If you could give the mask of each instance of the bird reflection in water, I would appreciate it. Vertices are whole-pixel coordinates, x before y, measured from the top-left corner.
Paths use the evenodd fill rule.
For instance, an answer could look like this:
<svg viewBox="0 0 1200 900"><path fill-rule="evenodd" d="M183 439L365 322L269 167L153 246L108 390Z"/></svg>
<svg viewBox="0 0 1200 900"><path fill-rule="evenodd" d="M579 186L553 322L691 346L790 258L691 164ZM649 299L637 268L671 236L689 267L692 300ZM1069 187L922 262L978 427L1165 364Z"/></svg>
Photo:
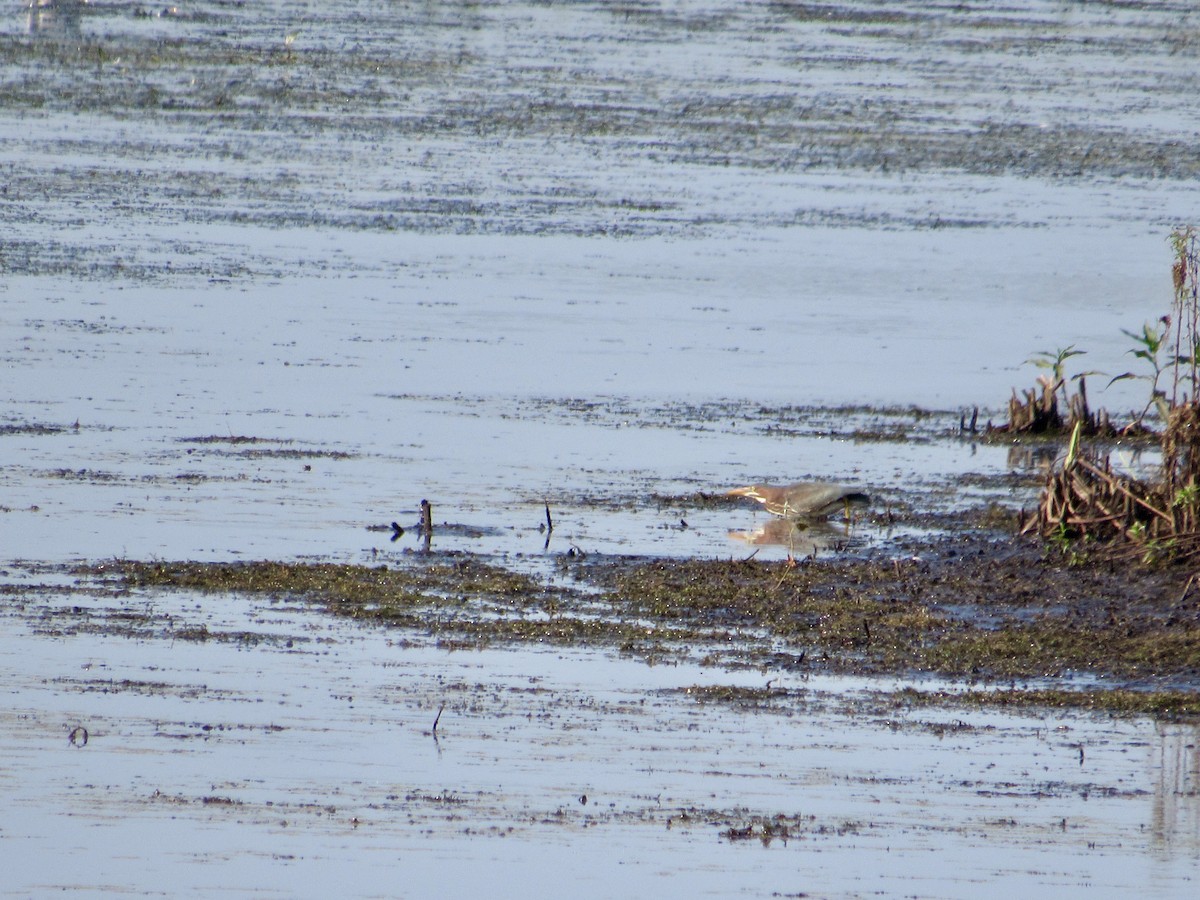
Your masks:
<svg viewBox="0 0 1200 900"><path fill-rule="evenodd" d="M795 519L780 518L768 521L749 531L732 530L728 532L729 537L757 547L775 545L788 547L790 556L797 558L815 557L822 550L844 550L856 541L850 534L848 526L842 527L822 522L813 522Z"/></svg>

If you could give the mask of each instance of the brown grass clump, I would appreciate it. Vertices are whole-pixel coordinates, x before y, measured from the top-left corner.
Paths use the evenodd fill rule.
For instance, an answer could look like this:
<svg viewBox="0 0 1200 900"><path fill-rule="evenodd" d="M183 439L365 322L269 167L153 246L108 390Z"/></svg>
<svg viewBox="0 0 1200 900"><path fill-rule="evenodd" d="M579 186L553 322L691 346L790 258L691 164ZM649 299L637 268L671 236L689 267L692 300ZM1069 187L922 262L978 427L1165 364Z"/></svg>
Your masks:
<svg viewBox="0 0 1200 900"><path fill-rule="evenodd" d="M1043 536L1064 544L1077 539L1112 545L1122 544L1149 559L1162 555L1193 555L1200 551L1200 535L1196 483L1193 478L1187 490L1172 490L1170 477L1150 483L1113 470L1108 457L1100 458L1081 450L1078 445L1082 430L1077 428L1062 467L1050 472L1038 509L1023 525L1023 532L1038 530ZM1193 405L1188 414L1195 416L1199 413ZM1167 435L1174 435L1173 428L1167 428Z"/></svg>
<svg viewBox="0 0 1200 900"><path fill-rule="evenodd" d="M1015 388L1009 402L1009 419L1006 424L992 428L993 433L1040 435L1070 433L1079 425L1085 436L1102 437L1115 437L1118 433L1107 412L1101 409L1093 413L1088 404L1085 377L1078 377L1076 391L1072 394L1067 393L1065 379L1058 377L1040 376L1035 388L1026 390L1019 396ZM1065 395L1068 413L1065 419L1059 411L1059 391Z"/></svg>

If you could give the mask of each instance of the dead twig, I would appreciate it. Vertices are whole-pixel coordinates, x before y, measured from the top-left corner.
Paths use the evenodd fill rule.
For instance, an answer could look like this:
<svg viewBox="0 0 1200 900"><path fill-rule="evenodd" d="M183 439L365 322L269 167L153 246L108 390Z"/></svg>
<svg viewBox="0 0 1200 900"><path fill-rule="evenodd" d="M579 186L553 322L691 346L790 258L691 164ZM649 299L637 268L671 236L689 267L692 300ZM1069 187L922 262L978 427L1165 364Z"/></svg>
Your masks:
<svg viewBox="0 0 1200 900"><path fill-rule="evenodd" d="M422 499L420 504L422 519L421 524L421 528L423 536L424 549L428 551L431 545L433 525L432 518L432 507L428 500Z"/></svg>
<svg viewBox="0 0 1200 900"><path fill-rule="evenodd" d="M1190 576L1183 589L1177 602L1182 604L1192 586L1200 572L1196 572Z"/></svg>

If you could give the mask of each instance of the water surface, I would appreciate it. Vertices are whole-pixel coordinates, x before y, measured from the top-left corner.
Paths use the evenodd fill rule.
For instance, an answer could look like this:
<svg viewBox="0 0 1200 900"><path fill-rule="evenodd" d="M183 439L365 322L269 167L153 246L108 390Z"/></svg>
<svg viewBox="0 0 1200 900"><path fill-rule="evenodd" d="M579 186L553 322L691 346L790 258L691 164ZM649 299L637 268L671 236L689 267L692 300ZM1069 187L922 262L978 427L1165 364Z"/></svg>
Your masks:
<svg viewBox="0 0 1200 900"><path fill-rule="evenodd" d="M195 2L165 9L61 1L0 20L0 515L5 587L1 835L8 891L177 892L300 895L560 891L567 859L573 894L982 896L997 893L1186 896L1198 873L1195 729L1091 716L918 711L869 693L896 685L797 682L779 710L702 704L688 687L764 683L780 674L654 667L589 650L450 652L420 634L382 632L233 597L81 595L16 561L272 558L403 564L420 542L367 527L414 523L423 497L437 510L436 550L467 551L537 570L567 551L710 557L754 552L728 534L764 523L762 512L690 504L685 498L759 480L829 479L867 484L883 508L1029 503L1034 493L1021 458L956 436L963 409L998 417L1012 388L1033 385L1032 353L1078 345L1094 400L1119 413L1145 404L1145 382L1104 383L1134 365L1123 334L1169 309L1169 231L1195 214L1198 14L1190 3L638 3ZM111 607L116 619L150 612L241 637L191 641L45 627L78 603ZM729 835L773 821L790 825L789 840L740 840ZM868 520L852 537L885 548L888 529ZM556 524L550 543L540 529L548 503Z"/></svg>

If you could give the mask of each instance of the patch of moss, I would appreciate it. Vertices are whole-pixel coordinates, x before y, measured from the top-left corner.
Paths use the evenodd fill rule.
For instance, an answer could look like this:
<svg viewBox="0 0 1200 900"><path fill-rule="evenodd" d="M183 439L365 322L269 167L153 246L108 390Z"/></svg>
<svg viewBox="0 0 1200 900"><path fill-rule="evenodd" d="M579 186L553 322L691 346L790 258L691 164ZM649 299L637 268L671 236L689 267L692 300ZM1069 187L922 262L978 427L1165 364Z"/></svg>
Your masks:
<svg viewBox="0 0 1200 900"><path fill-rule="evenodd" d="M1200 629L1194 626L1171 629L1147 623L1140 629L1124 625L1115 627L1081 628L1056 618L1044 617L1033 623L1011 623L1002 628L962 630L922 649L920 655L924 669L954 674L981 674L996 677L1046 677L1078 672L1097 672L1129 678L1139 678L1164 674L1200 673Z"/></svg>
<svg viewBox="0 0 1200 900"><path fill-rule="evenodd" d="M971 558L955 553L933 564L912 565L871 560L848 560L792 566L754 561L656 561L626 566L612 582L611 602L649 618L684 623L760 629L794 646L820 652L820 660L836 668L865 672L923 671L951 675L1030 678L1085 672L1130 678L1200 674L1200 615L1172 613L1165 601L1178 589L1178 577L1166 572L1116 573L1101 567L1067 569L1028 553L1002 554L994 551Z"/></svg>

